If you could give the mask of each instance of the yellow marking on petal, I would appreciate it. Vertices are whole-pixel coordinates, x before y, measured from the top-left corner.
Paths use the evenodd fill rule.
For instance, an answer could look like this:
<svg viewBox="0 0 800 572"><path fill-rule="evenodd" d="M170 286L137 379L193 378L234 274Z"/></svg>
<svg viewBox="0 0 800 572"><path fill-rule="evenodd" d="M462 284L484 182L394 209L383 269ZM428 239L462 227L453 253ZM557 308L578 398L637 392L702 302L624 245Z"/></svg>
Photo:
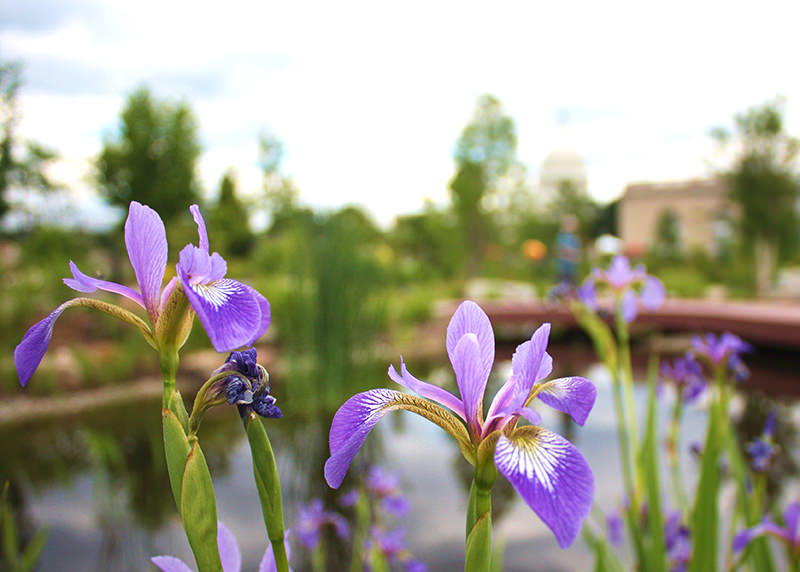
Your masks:
<svg viewBox="0 0 800 572"><path fill-rule="evenodd" d="M562 443L550 441L546 437L547 431L537 426L525 426L517 429L509 438L513 446L513 461L526 476L530 480L537 479L549 492L553 492L555 488L553 477L556 473L562 457L566 450L566 446Z"/></svg>

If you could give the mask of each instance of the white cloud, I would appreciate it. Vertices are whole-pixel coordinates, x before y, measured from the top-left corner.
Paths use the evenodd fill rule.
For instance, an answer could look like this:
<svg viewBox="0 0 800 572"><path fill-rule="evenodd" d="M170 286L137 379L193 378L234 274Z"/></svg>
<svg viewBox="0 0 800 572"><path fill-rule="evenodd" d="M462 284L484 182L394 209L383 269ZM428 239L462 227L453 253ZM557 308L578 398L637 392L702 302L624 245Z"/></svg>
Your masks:
<svg viewBox="0 0 800 572"><path fill-rule="evenodd" d="M390 6L366 2L232 2L221 11L218 4L145 1L104 5L104 26L66 14L60 26L42 32L5 29L0 37L6 55L35 63L50 58L80 66L82 74L94 74L114 91L69 96L50 85L47 90L32 84L23 90L24 135L52 144L69 157L87 156L99 150L101 132L113 127L127 91L146 81L159 96L187 96L198 115L205 155L199 171L207 188L213 190L227 165L236 166L244 189L261 183L255 168L257 134L267 127L285 143L285 168L298 184L305 202L328 206L354 202L367 205L385 224L395 213L419 210L424 196L443 201L452 171L452 147L481 92L496 93L517 122L520 154L533 180L556 135L555 114L559 108L572 109L571 140L587 159L591 192L604 199L612 198L631 180L687 177L704 174L709 127L730 121L732 114L780 93L788 97L788 125L797 134L800 116L793 108L800 99L800 86L793 63L795 10L790 3L765 3L758 8L718 3L671 3L660 8L632 2L537 4L433 3L413 2Z"/></svg>

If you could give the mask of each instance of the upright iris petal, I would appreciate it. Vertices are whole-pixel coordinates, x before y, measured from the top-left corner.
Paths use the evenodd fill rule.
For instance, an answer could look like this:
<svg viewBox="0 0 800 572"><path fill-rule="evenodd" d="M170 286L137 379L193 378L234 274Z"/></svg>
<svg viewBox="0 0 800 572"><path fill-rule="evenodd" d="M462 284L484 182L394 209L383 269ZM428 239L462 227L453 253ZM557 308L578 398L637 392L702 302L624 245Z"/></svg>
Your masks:
<svg viewBox="0 0 800 572"><path fill-rule="evenodd" d="M259 293L247 285L225 277L227 265L219 253L209 253L209 243L204 221L196 204L189 208L198 227L199 246L187 245L180 253L177 271L184 291L216 350L225 351L252 344L264 333L270 322L270 307L268 301Z"/></svg>

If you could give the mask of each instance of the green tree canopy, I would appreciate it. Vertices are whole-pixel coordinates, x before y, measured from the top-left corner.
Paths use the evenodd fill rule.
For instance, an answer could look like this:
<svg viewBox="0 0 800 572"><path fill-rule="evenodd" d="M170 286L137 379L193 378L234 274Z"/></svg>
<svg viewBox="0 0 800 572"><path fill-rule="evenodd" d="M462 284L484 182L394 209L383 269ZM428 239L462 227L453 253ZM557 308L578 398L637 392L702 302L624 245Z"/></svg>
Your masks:
<svg viewBox="0 0 800 572"><path fill-rule="evenodd" d="M18 91L21 84L21 65L13 62L0 62L0 218L10 209L7 191L14 188L47 192L56 188L56 184L46 175L47 165L57 158L56 153L41 144L29 141L19 141L16 131L19 114L17 104Z"/></svg>
<svg viewBox="0 0 800 572"><path fill-rule="evenodd" d="M254 237L250 227L248 209L236 194L236 181L232 171L227 171L220 182L218 199L211 211L209 219L210 235L214 236L215 250L234 256L244 256L249 253L253 245Z"/></svg>
<svg viewBox="0 0 800 572"><path fill-rule="evenodd" d="M800 192L796 170L798 140L785 132L783 116L783 100L776 99L763 105L755 107L735 116L735 136L723 129L716 129L712 135L725 146L734 140L737 146L733 164L721 174L727 183L730 200L738 207L738 226L744 244L753 248L758 266L758 291L763 294L769 286L778 262L791 254L796 248L798 240L798 214L797 205Z"/></svg>
<svg viewBox="0 0 800 572"><path fill-rule="evenodd" d="M187 104L155 100L147 88L141 88L130 95L121 114L118 132L106 140L97 162L97 180L102 193L111 204L126 207L130 201L135 200L151 206L167 221L184 212L187 206L198 201L199 196L195 170L200 151L195 118Z"/></svg>

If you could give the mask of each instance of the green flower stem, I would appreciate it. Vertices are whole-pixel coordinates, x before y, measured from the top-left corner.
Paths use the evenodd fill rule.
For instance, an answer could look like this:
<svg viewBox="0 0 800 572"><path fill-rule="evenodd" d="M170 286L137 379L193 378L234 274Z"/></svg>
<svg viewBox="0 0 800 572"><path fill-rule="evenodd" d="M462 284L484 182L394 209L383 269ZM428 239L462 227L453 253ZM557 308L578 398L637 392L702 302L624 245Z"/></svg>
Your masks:
<svg viewBox="0 0 800 572"><path fill-rule="evenodd" d="M363 493L359 493L358 498L355 504L356 519L356 523L353 536L353 546L350 572L363 572L365 561L364 545L369 531L370 519L370 510L369 501Z"/></svg>
<svg viewBox="0 0 800 572"><path fill-rule="evenodd" d="M262 508L262 512L269 539L272 545L278 572L289 572L289 565L284 543L285 534L280 481L273 450L267 434L261 421L254 412L250 412L242 421L250 446L253 464L254 476Z"/></svg>
<svg viewBox="0 0 800 572"><path fill-rule="evenodd" d="M159 354L159 364L162 375L163 382L162 403L162 408L168 408L170 401L176 391L176 379L179 362L178 351L161 351Z"/></svg>
<svg viewBox="0 0 800 572"><path fill-rule="evenodd" d="M311 562L312 572L325 572L326 564L326 554L325 541L322 534L320 536L319 541L312 551L311 558Z"/></svg>
<svg viewBox="0 0 800 572"><path fill-rule="evenodd" d="M617 305L616 318L616 325L618 341L619 361L621 376L625 421L629 442L629 455L634 454L638 449L638 434L639 430L636 418L634 395L634 384L630 351L630 341L628 325L622 314L621 303L621 298ZM640 471L635 471L634 476L635 494L633 498L638 501L638 492L642 485Z"/></svg>
<svg viewBox="0 0 800 572"><path fill-rule="evenodd" d="M487 488L478 484L477 476L473 479L470 491L467 514L467 527L465 572L489 572L491 563L492 526L491 521L491 487Z"/></svg>
<svg viewBox="0 0 800 572"><path fill-rule="evenodd" d="M668 459L673 490L679 509L684 516L688 514L689 507L688 498L683 487L680 465L680 427L683 410L682 394L679 390L673 407L667 441Z"/></svg>

